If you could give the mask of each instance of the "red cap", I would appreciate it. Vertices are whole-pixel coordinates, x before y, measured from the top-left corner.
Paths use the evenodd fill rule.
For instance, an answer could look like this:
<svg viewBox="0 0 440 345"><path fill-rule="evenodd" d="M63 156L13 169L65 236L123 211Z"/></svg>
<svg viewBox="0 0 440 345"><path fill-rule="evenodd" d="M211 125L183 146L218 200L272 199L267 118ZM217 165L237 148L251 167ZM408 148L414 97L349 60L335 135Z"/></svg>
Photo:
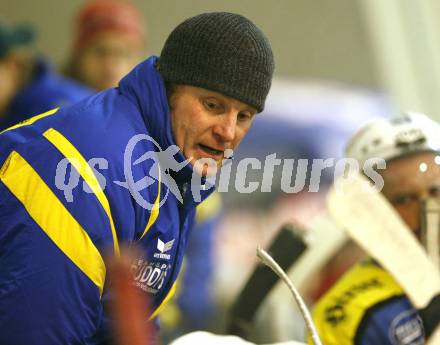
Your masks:
<svg viewBox="0 0 440 345"><path fill-rule="evenodd" d="M93 0L88 2L79 12L76 19L76 35L74 49L78 50L84 47L98 35L107 32L116 32L125 34L135 45L143 45L145 36L144 24L142 15L132 3L126 0Z"/></svg>

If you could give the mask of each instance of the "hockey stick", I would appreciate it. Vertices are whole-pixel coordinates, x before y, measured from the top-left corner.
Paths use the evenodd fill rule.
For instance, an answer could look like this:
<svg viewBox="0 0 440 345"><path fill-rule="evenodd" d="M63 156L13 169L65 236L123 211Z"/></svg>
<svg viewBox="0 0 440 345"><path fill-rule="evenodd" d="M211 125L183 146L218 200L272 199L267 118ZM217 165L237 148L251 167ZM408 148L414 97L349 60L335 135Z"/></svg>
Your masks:
<svg viewBox="0 0 440 345"><path fill-rule="evenodd" d="M440 294L440 276L438 271L429 259L422 247L408 228L392 207L381 194L371 187L368 180L359 174L352 174L347 178L340 178L328 194L328 209L331 216L347 233L355 241L389 272L393 275L396 280L404 290L414 306L419 310L424 309Z"/></svg>
<svg viewBox="0 0 440 345"><path fill-rule="evenodd" d="M292 293L295 299L306 322L306 324L312 339L315 345L323 345L320 339L310 313L307 308L305 303L296 289L284 271L272 257L265 251L258 247L257 251L257 255L263 263L276 273L277 276L283 280L289 289Z"/></svg>
<svg viewBox="0 0 440 345"><path fill-rule="evenodd" d="M258 265L253 272L233 305L232 306L229 324L227 326L227 333L236 335L246 339L251 331L254 317L259 307L265 298L278 281L278 277L274 275L268 267L262 265ZM302 230L291 224L284 225L269 247L269 251L280 264L283 269L288 269L303 253L307 247L302 235Z"/></svg>
<svg viewBox="0 0 440 345"><path fill-rule="evenodd" d="M439 235L440 213L440 204L437 199L433 198L429 198L424 200L422 206L423 211L422 214L422 237L421 241L424 247L426 248L427 254L430 259L436 267L440 267L440 260Z"/></svg>
<svg viewBox="0 0 440 345"><path fill-rule="evenodd" d="M289 278L293 280L300 291L305 288L305 284L310 281L311 278L316 276L328 261L335 256L337 252L341 250L350 240L344 231L338 228L327 213L323 213L310 221L307 225L308 230L311 240L307 250L295 263L287 273Z"/></svg>
<svg viewBox="0 0 440 345"><path fill-rule="evenodd" d="M152 325L146 322L146 316L150 310L148 301L146 295L133 285L133 277L130 268L134 261L141 256L135 248L121 248L121 257L111 256L107 258L106 266L108 267L109 277L112 283L112 291L113 295L110 312L113 318L112 326L114 337L114 343L120 345L156 345L155 331Z"/></svg>
<svg viewBox="0 0 440 345"><path fill-rule="evenodd" d="M291 266L286 272L288 276L294 283L299 292L309 293L310 283L314 281L323 268L350 240L346 234L335 225L328 214L325 212L308 220L307 227L307 239L308 249ZM289 293L285 288L284 284L277 284L270 293L257 313L255 323L255 327L264 324L265 330L264 335L271 331L272 339L279 341L295 338L300 338L303 334L304 326L301 321L297 319L300 312L297 303L292 299L285 295Z"/></svg>

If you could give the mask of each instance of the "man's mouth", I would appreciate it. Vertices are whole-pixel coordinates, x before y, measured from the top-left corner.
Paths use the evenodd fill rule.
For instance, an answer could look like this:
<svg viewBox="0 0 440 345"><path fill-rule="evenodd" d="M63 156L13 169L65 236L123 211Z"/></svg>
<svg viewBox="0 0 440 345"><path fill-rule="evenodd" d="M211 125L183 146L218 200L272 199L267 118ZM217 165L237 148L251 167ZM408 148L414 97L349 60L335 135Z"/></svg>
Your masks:
<svg viewBox="0 0 440 345"><path fill-rule="evenodd" d="M201 144L199 144L199 146L202 150L203 151L210 155L210 156L214 156L216 158L223 157L223 154L224 150L219 150L209 146Z"/></svg>

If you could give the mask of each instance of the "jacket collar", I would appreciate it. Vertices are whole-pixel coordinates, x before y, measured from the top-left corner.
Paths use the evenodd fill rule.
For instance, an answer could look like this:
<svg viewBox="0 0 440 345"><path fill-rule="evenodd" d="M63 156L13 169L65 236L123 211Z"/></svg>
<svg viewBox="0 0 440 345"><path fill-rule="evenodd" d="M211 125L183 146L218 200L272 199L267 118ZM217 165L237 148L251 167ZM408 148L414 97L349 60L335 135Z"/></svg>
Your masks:
<svg viewBox="0 0 440 345"><path fill-rule="evenodd" d="M176 145L172 132L170 111L165 88L164 80L156 68L158 57L153 56L138 65L125 77L119 82L119 91L137 104L146 126L148 134L154 138L158 143L163 151L172 145ZM193 173L193 168L191 164L188 164L172 176L179 186L189 183L190 184ZM178 163L185 161L185 157L180 149L174 156ZM211 187L210 190L203 192L202 200L214 190Z"/></svg>

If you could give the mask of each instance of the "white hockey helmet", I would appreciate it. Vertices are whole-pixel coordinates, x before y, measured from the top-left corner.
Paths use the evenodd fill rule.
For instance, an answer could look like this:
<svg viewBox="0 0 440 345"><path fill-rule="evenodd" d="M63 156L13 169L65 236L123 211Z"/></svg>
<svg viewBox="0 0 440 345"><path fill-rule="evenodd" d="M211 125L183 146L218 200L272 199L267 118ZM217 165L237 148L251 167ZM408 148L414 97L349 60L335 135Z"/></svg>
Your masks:
<svg viewBox="0 0 440 345"><path fill-rule="evenodd" d="M369 158L382 158L386 161L403 156L410 153L429 151L440 151L440 125L425 115L420 113L409 112L401 116L391 119L379 119L366 125L357 132L350 140L346 148L346 156L357 159L361 165Z"/></svg>

